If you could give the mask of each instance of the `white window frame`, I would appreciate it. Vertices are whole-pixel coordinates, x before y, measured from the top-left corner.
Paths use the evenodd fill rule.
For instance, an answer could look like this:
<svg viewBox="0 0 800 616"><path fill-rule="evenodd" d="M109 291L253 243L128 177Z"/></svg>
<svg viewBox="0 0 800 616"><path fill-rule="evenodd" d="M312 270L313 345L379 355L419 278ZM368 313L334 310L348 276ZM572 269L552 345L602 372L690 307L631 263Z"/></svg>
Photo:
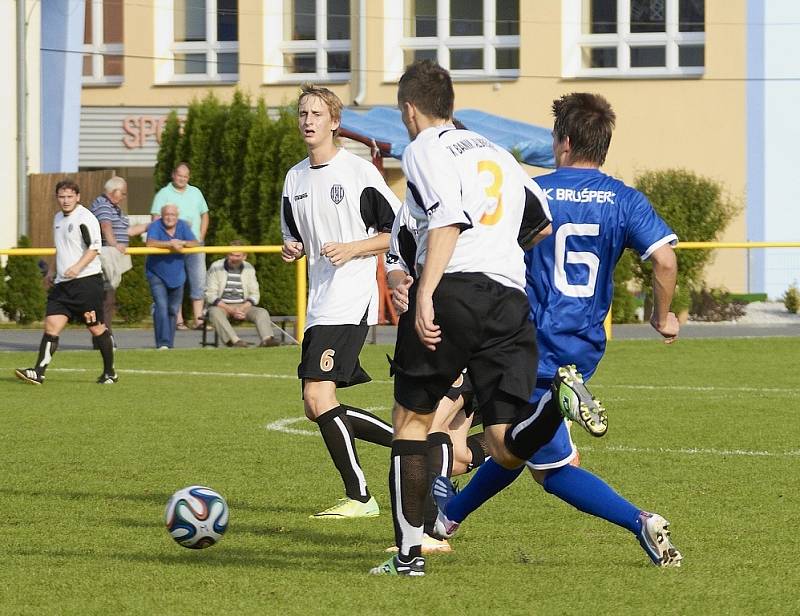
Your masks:
<svg viewBox="0 0 800 616"><path fill-rule="evenodd" d="M663 78L667 77L680 78L701 77L705 72L705 66L695 67L679 67L679 45L706 45L706 32L679 32L679 0L665 0L666 16L666 32L630 33L630 0L617 0L617 34L586 34L582 31L585 20L583 13L585 3L581 0L562 0L562 76L566 78ZM630 48L632 47L666 47L666 62L664 67L630 67ZM587 48L602 48L617 47L617 67L603 68L587 68L582 66L582 49Z"/></svg>
<svg viewBox="0 0 800 616"><path fill-rule="evenodd" d="M239 72L231 73L218 73L217 68L217 55L225 53L239 53L239 41L217 41L217 0L206 0L206 41L179 42L175 41L174 20L174 0L155 0L154 4L156 21L154 30L156 53L156 83L231 83L239 81ZM184 74L175 74L175 54L202 53L206 55L206 73ZM238 32L241 33L241 20L239 15Z"/></svg>
<svg viewBox="0 0 800 616"><path fill-rule="evenodd" d="M481 80L516 80L520 74L520 69L496 69L496 53L498 49L515 48L520 51L520 64L522 60L519 35L496 35L496 0L483 0L483 36L450 36L450 0L437 0L437 37L405 37L404 32L405 0L384 0L385 31L384 36L384 81L395 81L403 74L405 52L409 50L436 50L438 64L449 70L453 79L458 81ZM450 70L450 49L483 49L483 69L468 69Z"/></svg>
<svg viewBox="0 0 800 616"><path fill-rule="evenodd" d="M88 76L82 76L82 85L118 85L124 82L124 67L122 75L104 75L104 55L117 55L122 56L124 52L124 43L105 44L104 39L103 24L104 26L103 0L86 0L87 4L91 2L92 10L92 28L91 37L92 43L83 45L83 54L91 54L92 66L92 74Z"/></svg>
<svg viewBox="0 0 800 616"><path fill-rule="evenodd" d="M343 83L351 80L354 57L352 49L352 13L351 17L351 38L344 40L327 40L328 13L326 0L316 0L315 22L316 40L291 40L291 32L284 31L284 17L286 0L264 0L264 54L265 60L264 83L301 83L311 81L318 83ZM283 58L286 54L315 53L317 72L311 73L293 73L288 71ZM351 71L330 73L327 69L327 54L331 52L349 52Z"/></svg>

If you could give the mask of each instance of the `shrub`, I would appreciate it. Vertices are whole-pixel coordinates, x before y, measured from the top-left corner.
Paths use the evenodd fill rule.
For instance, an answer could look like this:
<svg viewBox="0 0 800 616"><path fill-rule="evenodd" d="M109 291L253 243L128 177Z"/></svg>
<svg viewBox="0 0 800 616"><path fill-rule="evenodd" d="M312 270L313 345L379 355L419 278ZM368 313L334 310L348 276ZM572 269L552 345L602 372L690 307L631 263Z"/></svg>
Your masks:
<svg viewBox="0 0 800 616"><path fill-rule="evenodd" d="M715 322L737 320L746 314L746 303L736 299L725 289L709 289L704 286L700 289L691 292L691 301L690 314L695 321Z"/></svg>
<svg viewBox="0 0 800 616"><path fill-rule="evenodd" d="M635 255L627 249L623 254L618 262L614 271L614 286L612 308L612 322L616 324L639 322L637 313L638 303L637 298L632 294L628 288L628 283L631 279L633 275L633 266Z"/></svg>
<svg viewBox="0 0 800 616"><path fill-rule="evenodd" d="M145 274L144 266L146 255L132 255L133 268L124 274L120 285L117 290L116 296L117 302L117 313L124 322L130 324L139 322L150 315L152 300L150 289ZM133 237L130 244L132 247L145 245L139 237Z"/></svg>
<svg viewBox="0 0 800 616"><path fill-rule="evenodd" d="M783 296L783 302L787 310L791 313L798 313L800 310L800 291L796 282L793 282Z"/></svg>
<svg viewBox="0 0 800 616"><path fill-rule="evenodd" d="M5 297L2 307L10 319L22 324L27 324L33 321L39 321L43 319L45 312L46 294L43 283L41 270L38 264L38 257L32 256L10 256L5 271L7 277ZM31 247L30 241L27 236L20 236L18 248L27 248Z"/></svg>

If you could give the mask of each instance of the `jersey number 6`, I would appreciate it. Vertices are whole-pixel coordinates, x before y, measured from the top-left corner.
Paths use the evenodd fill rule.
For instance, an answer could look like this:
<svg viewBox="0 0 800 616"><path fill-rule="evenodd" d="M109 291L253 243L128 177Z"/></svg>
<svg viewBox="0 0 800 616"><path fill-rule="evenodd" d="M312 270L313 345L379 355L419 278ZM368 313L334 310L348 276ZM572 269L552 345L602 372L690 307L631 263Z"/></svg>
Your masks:
<svg viewBox="0 0 800 616"><path fill-rule="evenodd" d="M568 251L566 247L567 238L571 236L599 236L601 227L597 224L586 224L568 223L560 226L555 234L554 275L555 286L566 296L575 297L592 297L594 294L597 276L600 263L598 256L590 252ZM570 284L567 279L565 268L566 264L579 264L588 267L588 281L584 284Z"/></svg>

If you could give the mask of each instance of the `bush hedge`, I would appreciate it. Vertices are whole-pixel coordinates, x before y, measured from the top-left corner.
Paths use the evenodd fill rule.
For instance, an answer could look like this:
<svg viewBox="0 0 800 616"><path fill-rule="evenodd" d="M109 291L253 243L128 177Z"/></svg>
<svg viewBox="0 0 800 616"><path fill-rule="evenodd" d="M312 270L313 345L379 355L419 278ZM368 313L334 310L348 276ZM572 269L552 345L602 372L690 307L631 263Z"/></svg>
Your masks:
<svg viewBox="0 0 800 616"><path fill-rule="evenodd" d="M3 310L10 319L22 324L27 324L34 321L41 321L44 317L45 313L46 293L43 280L42 271L38 265L39 257L33 256L9 256L5 271L5 275L8 279L5 286L5 294L2 306ZM31 244L28 236L21 236L17 248L30 248Z"/></svg>

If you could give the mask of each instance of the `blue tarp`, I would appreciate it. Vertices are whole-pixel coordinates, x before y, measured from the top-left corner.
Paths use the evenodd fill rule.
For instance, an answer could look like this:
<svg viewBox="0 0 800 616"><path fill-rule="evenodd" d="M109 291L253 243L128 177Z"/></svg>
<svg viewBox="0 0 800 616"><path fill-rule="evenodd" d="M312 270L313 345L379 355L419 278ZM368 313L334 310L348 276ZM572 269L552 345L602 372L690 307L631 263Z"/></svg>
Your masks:
<svg viewBox="0 0 800 616"><path fill-rule="evenodd" d="M471 109L455 111L455 118L467 128L475 131L508 150L517 153L522 161L530 165L546 168L554 168L551 131L545 128ZM343 109L341 127L345 136L367 142L374 140L384 154L400 159L409 140L398 109L387 107L375 107L365 112Z"/></svg>

